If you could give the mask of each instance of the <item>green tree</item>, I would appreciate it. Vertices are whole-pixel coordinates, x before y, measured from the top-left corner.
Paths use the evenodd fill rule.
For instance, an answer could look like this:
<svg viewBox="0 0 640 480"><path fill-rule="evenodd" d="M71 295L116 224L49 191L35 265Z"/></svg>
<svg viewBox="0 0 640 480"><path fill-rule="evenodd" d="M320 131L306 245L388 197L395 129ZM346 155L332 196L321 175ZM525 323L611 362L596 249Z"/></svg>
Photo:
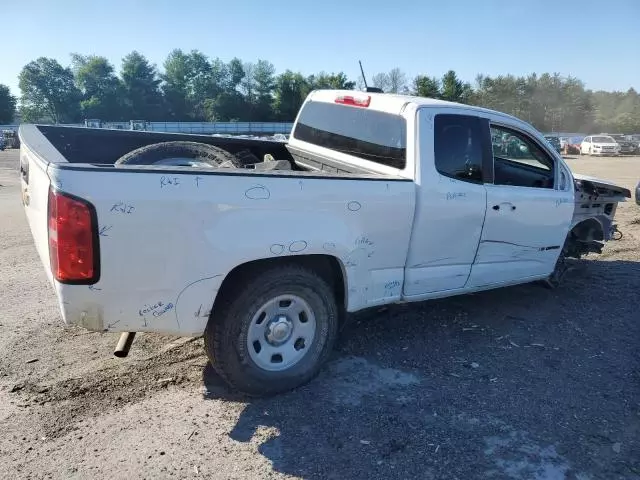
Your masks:
<svg viewBox="0 0 640 480"><path fill-rule="evenodd" d="M152 120L161 120L165 117L165 113L162 94L159 88L160 81L155 66L151 65L147 59L137 51L134 51L123 58L121 72L121 76L124 87L125 100L129 115L133 119Z"/></svg>
<svg viewBox="0 0 640 480"><path fill-rule="evenodd" d="M449 101L463 103L467 103L469 100L472 92L470 84L462 82L457 76L454 70L449 70L443 77L441 83L441 95L442 99Z"/></svg>
<svg viewBox="0 0 640 480"><path fill-rule="evenodd" d="M355 88L355 82L349 81L346 75L342 72L328 74L324 72L321 72L316 75L310 75L307 80L311 89L338 89L351 90Z"/></svg>
<svg viewBox="0 0 640 480"><path fill-rule="evenodd" d="M86 56L72 53L72 68L77 86L83 95L80 103L81 111L84 118L97 118L109 121L124 120L124 105L122 101L123 85L119 78L115 75L114 68L105 57L92 55Z"/></svg>
<svg viewBox="0 0 640 480"><path fill-rule="evenodd" d="M81 93L75 85L73 73L70 68L63 67L54 59L42 57L29 63L24 67L19 75L19 87L21 91L20 108L23 121L29 122L42 121L50 121L54 123L64 123L78 121L80 116L80 105Z"/></svg>
<svg viewBox="0 0 640 480"><path fill-rule="evenodd" d="M256 98L253 113L255 119L261 121L270 121L274 119L274 108L275 72L275 67L269 62L265 60L258 60L253 69L253 75L255 83L255 92Z"/></svg>
<svg viewBox="0 0 640 480"><path fill-rule="evenodd" d="M184 54L182 50L178 49L174 49L169 54L164 63L164 73L162 76L163 83L162 88L166 102L167 111L167 115L171 118L178 121L185 120L191 115L193 107L191 103L191 88L190 84L191 70L189 59L189 55Z"/></svg>
<svg viewBox="0 0 640 480"><path fill-rule="evenodd" d="M423 75L418 75L414 80L414 91L417 96L432 98L440 98L441 95L440 90L440 84L438 79L434 77L430 77Z"/></svg>
<svg viewBox="0 0 640 480"><path fill-rule="evenodd" d="M174 49L169 55L164 64L164 69L162 89L164 94L169 116L177 120L204 120L206 116L204 103L208 98L217 96L222 88L216 88L212 65L207 57L197 50L193 50L187 55L179 49Z"/></svg>
<svg viewBox="0 0 640 480"><path fill-rule="evenodd" d="M273 94L275 79L275 69L272 64L264 60L258 60L258 63L245 63L243 67L245 75L241 82L240 88L245 100L245 111L248 120L255 121L270 121L273 117Z"/></svg>
<svg viewBox="0 0 640 480"><path fill-rule="evenodd" d="M306 79L299 73L295 73L289 70L287 70L276 78L275 95L275 100L274 105L276 118L281 121L293 121L304 100L310 91L310 87Z"/></svg>
<svg viewBox="0 0 640 480"><path fill-rule="evenodd" d="M8 124L12 123L15 115L16 109L16 98L11 94L10 89L6 85L0 84L0 124Z"/></svg>

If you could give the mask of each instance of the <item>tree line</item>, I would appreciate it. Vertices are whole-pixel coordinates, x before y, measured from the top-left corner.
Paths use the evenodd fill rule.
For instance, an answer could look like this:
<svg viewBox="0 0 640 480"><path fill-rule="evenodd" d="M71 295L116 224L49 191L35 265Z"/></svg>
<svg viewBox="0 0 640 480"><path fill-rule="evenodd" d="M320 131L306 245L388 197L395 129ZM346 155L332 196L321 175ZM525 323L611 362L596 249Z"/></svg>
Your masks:
<svg viewBox="0 0 640 480"><path fill-rule="evenodd" d="M334 88L362 90L364 86L362 77L352 81L343 72L333 73L321 72L307 76L288 70L278 75L269 61L244 62L235 57L227 63L217 58L210 58L198 50L187 52L175 48L166 58L161 71L140 53L135 50L123 58L119 71L103 56L72 53L69 66L63 66L56 59L41 57L25 65L19 75L20 101L11 95L7 87L0 85L0 123L10 123L17 110L23 122L75 123L94 118L106 121L123 121L134 119L152 121L292 121L307 94L313 89ZM486 107L514 115L531 123L541 131L609 132L640 133L640 95L632 88L625 92L591 91L577 78L547 73L524 76L502 75L494 76L478 75L472 83L462 81L452 69L440 77L420 75L410 80L400 68L372 75L369 84L391 93L403 93L441 99Z"/></svg>

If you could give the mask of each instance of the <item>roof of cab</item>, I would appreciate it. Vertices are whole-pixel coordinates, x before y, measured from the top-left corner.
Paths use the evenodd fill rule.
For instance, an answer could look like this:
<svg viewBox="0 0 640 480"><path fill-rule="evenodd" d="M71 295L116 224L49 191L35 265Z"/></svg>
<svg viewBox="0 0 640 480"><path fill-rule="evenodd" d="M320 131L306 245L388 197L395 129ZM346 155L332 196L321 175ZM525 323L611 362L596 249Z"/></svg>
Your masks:
<svg viewBox="0 0 640 480"><path fill-rule="evenodd" d="M505 113L477 106L464 104L426 97L388 93L367 92L352 90L315 90L310 93L309 98L315 100L326 102L334 102L336 97L343 95L348 95L360 97L370 96L371 100L370 106L377 110L386 111L392 113L397 113L407 104L413 104L419 106L445 107L460 108L502 116L517 122L524 123L521 119Z"/></svg>

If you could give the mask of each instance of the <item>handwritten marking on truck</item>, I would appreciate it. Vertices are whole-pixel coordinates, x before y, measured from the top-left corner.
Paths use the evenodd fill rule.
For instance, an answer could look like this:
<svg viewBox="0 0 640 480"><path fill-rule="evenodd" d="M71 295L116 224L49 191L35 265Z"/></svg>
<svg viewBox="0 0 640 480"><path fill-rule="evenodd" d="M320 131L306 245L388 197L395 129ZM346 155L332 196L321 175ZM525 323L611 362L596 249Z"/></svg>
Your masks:
<svg viewBox="0 0 640 480"><path fill-rule="evenodd" d="M366 236L359 236L355 241L355 245L362 246L373 246L374 244L375 243Z"/></svg>
<svg viewBox="0 0 640 480"><path fill-rule="evenodd" d="M111 329L113 327L117 324L120 323L121 320L117 320L117 321L107 324L105 331L106 330Z"/></svg>
<svg viewBox="0 0 640 480"><path fill-rule="evenodd" d="M335 251L336 247L335 243L329 242L327 242L323 244L323 249L326 251L331 252Z"/></svg>
<svg viewBox="0 0 640 480"><path fill-rule="evenodd" d="M175 319L178 326L180 326L180 322L178 312L180 304L180 301L184 293L192 287L196 288L196 285L222 276L220 273L215 275L201 278L191 282L184 287L179 293L176 298L174 311L175 315ZM211 293L217 293L218 289L214 289ZM210 310L207 314L207 318L210 314Z"/></svg>
<svg viewBox="0 0 640 480"><path fill-rule="evenodd" d="M272 253L275 255L279 255L283 253L285 248L284 245L278 244L273 244L270 248L271 253Z"/></svg>
<svg viewBox="0 0 640 480"><path fill-rule="evenodd" d="M270 198L270 190L263 185L255 185L245 191L245 197L252 200L265 200Z"/></svg>
<svg viewBox="0 0 640 480"><path fill-rule="evenodd" d="M133 205L127 204L121 201L112 205L110 212L127 214L131 214L135 208Z"/></svg>
<svg viewBox="0 0 640 480"><path fill-rule="evenodd" d="M160 184L161 188L163 188L171 186L179 186L180 184L179 179L176 177L161 176L160 179Z"/></svg>
<svg viewBox="0 0 640 480"><path fill-rule="evenodd" d="M144 316L149 313L150 313L156 309L164 306L163 302L160 301L152 305L145 304L143 308L139 310L139 316Z"/></svg>
<svg viewBox="0 0 640 480"><path fill-rule="evenodd" d="M172 303L168 303L170 304L165 305L161 308L152 312L153 317L159 317L163 315L165 313L173 309L174 305Z"/></svg>
<svg viewBox="0 0 640 480"><path fill-rule="evenodd" d="M202 177L196 176L194 179L194 181L196 185L197 188L199 188L199 181L203 179Z"/></svg>
<svg viewBox="0 0 640 480"><path fill-rule="evenodd" d="M139 316L145 317L147 314L151 314L155 317L161 316L168 311L170 311L174 307L173 303L166 304L159 300L156 304L150 305L145 304L143 308L139 310Z"/></svg>
<svg viewBox="0 0 640 480"><path fill-rule="evenodd" d="M355 201L350 201L347 205L347 209L354 212L359 210L363 207L362 206L359 202Z"/></svg>
<svg viewBox="0 0 640 480"><path fill-rule="evenodd" d="M113 226L111 225L106 225L108 226L104 226L100 227L99 231L99 235L104 237L108 237L109 235L105 232L107 232L112 229Z"/></svg>
<svg viewBox="0 0 640 480"><path fill-rule="evenodd" d="M453 200L458 198L462 198L466 197L466 193L464 192L448 192L446 195L446 199L449 200Z"/></svg>
<svg viewBox="0 0 640 480"><path fill-rule="evenodd" d="M290 252L295 253L300 252L306 249L308 245L306 241L299 240L301 241L296 241L291 243L288 248Z"/></svg>

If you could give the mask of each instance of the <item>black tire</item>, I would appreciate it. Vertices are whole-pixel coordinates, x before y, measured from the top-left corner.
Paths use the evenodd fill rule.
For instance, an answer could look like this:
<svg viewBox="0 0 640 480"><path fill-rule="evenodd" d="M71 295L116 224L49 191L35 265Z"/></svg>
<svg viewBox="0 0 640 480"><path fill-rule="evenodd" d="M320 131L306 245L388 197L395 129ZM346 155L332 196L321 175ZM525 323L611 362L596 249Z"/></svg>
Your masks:
<svg viewBox="0 0 640 480"><path fill-rule="evenodd" d="M333 291L324 279L311 270L292 264L274 268L258 275L238 289L233 288L233 298L224 298L217 301L214 310L214 314L209 320L204 336L206 352L214 369L232 388L251 396L266 396L284 392L306 384L317 375L321 367L330 355L336 340L339 321L339 311ZM315 320L315 335L308 349L299 361L285 370L271 371L259 367L250 356L248 341L249 327L254 317L266 303L281 295L295 295L304 300L312 310Z"/></svg>
<svg viewBox="0 0 640 480"><path fill-rule="evenodd" d="M225 162L231 162L234 167L242 169L243 163L230 153L220 148L203 143L182 141L174 141L172 142L162 142L141 147L130 152L119 158L115 163L117 165L152 165L160 161L171 158L182 158L206 163L212 166L216 167Z"/></svg>

